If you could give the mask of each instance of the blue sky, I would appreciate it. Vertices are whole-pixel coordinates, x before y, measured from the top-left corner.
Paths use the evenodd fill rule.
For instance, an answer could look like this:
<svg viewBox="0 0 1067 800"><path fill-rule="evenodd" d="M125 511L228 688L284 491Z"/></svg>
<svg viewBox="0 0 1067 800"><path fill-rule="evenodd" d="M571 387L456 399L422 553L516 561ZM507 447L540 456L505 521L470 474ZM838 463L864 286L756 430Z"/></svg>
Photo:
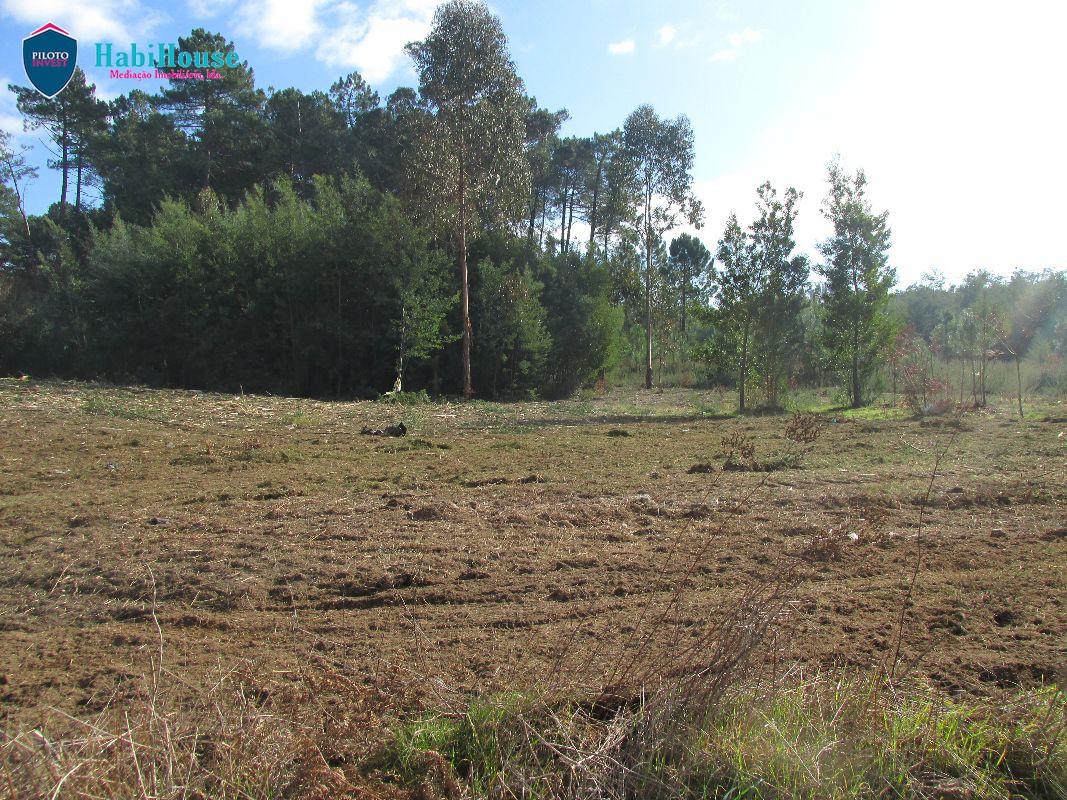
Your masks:
<svg viewBox="0 0 1067 800"><path fill-rule="evenodd" d="M888 208L894 236L892 259L905 285L934 267L953 280L980 266L1007 275L1013 268L1067 267L1063 236L1067 172L1065 103L1067 2L1042 2L799 0L638 2L615 0L521 2L496 0L490 5L501 18L520 74L542 105L571 112L564 133L583 134L616 128L637 104L651 102L662 115L688 114L696 135L695 186L709 213L701 237L713 247L731 210L748 220L759 182L794 185L805 193L798 222L798 246L811 254L828 229L820 213L826 161L839 152L846 166L866 168L875 207ZM51 20L80 39L82 66L106 98L129 90L131 82L109 80L91 61L93 42L169 42L199 25L224 33L255 69L259 85L324 90L337 76L357 68L384 97L397 86L415 84L402 44L425 35L435 0L175 0L0 0L0 81L26 83L21 61L21 38ZM22 133L11 96L5 90L0 101L0 124L33 146L40 135ZM31 210L42 211L58 192L56 177L44 174L29 191Z"/></svg>

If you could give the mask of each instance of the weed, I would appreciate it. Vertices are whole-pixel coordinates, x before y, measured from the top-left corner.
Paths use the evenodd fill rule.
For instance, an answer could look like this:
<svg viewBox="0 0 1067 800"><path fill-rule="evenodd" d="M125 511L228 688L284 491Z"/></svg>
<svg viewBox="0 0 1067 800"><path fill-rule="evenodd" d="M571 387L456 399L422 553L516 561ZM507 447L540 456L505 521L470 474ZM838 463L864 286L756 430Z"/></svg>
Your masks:
<svg viewBox="0 0 1067 800"><path fill-rule="evenodd" d="M721 441L724 455L723 470L749 470L753 471L757 469L758 463L755 458L756 449L754 440L739 430L735 430L723 437Z"/></svg>
<svg viewBox="0 0 1067 800"><path fill-rule="evenodd" d="M93 393L88 395L82 406L84 413L100 415L132 420L166 421L166 416L160 411L156 409L127 405L119 402L115 399L100 393Z"/></svg>
<svg viewBox="0 0 1067 800"><path fill-rule="evenodd" d="M377 402L390 405L411 406L430 404L432 401L425 389L413 392L393 392L381 395L377 400Z"/></svg>

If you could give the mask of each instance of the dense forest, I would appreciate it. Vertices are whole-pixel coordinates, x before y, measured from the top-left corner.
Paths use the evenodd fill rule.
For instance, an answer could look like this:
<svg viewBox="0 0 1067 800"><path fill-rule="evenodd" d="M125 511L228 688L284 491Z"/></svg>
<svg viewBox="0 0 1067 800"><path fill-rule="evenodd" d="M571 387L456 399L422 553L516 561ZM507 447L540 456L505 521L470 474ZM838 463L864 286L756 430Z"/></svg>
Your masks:
<svg viewBox="0 0 1067 800"><path fill-rule="evenodd" d="M821 210L832 230L813 262L795 251L794 228L801 194L792 187L754 186L751 211L703 240L681 230L701 229L705 213L693 192L694 141L687 118L661 118L649 104L638 107L614 130L582 137L560 135L568 112L541 107L517 75L499 21L477 0L452 0L439 8L427 39L408 45L419 83L382 98L356 72L340 78L326 91L258 88L250 65L222 70L221 80L173 80L155 95L136 90L104 103L81 71L54 100L12 85L26 127L46 140L62 188L46 215L27 215L24 188L38 176L8 135L0 143L0 374L77 377L193 388L349 397L415 390L486 397L560 397L599 379L735 386L740 409L780 408L799 386L839 387L842 401L857 406L890 389L918 408L950 400L984 404L989 365L1006 364L1023 390L1067 390L1067 272L1018 272L1007 280L977 269L958 286L932 275L905 289L896 288L888 213L873 207L865 175L830 162ZM233 51L225 37L198 28L178 41L181 51Z"/></svg>

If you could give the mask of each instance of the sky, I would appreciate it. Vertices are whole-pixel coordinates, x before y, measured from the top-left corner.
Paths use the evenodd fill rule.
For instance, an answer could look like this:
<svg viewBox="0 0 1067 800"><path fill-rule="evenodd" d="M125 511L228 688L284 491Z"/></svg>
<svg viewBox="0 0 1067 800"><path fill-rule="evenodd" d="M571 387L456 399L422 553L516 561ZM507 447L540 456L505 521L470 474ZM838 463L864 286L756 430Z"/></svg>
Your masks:
<svg viewBox="0 0 1067 800"><path fill-rule="evenodd" d="M501 18L519 74L542 107L569 110L565 136L615 129L637 105L650 102L661 116L688 115L695 133L694 188L708 212L699 235L712 250L731 211L745 223L752 219L757 186L768 179L781 191L790 184L804 193L796 226L798 249L817 259L816 245L830 230L820 211L826 191L826 163L837 153L847 168L864 168L874 209L888 209L894 244L890 256L903 286L936 269L954 282L978 267L1006 276L1016 269L1066 268L1067 108L1067 3L1059 1L866 0L584 0L492 0L490 7ZM7 83L27 84L21 60L21 38L51 20L80 40L80 64L105 99L134 88L155 90L161 83L112 80L93 63L94 44L172 41L198 25L225 34L254 69L260 87L326 89L338 77L356 68L382 96L417 81L402 46L427 34L436 0L0 0L0 126L33 147L33 161L45 163L39 132L24 133ZM27 196L30 211L40 213L58 196L58 178L44 169Z"/></svg>

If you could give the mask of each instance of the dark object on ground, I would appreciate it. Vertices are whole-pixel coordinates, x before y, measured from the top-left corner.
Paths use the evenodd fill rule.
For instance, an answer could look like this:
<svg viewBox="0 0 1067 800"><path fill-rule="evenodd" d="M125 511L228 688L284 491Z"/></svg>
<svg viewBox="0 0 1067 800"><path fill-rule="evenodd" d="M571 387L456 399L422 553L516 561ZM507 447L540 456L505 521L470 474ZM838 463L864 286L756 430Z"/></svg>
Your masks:
<svg viewBox="0 0 1067 800"><path fill-rule="evenodd" d="M384 430L372 429L368 427L363 427L361 431L363 435L387 436L400 437L406 435L407 431L406 426L401 422L397 424L386 428Z"/></svg>
<svg viewBox="0 0 1067 800"><path fill-rule="evenodd" d="M631 435L628 431L620 429L612 429L607 432L607 436L616 437L627 437Z"/></svg>

